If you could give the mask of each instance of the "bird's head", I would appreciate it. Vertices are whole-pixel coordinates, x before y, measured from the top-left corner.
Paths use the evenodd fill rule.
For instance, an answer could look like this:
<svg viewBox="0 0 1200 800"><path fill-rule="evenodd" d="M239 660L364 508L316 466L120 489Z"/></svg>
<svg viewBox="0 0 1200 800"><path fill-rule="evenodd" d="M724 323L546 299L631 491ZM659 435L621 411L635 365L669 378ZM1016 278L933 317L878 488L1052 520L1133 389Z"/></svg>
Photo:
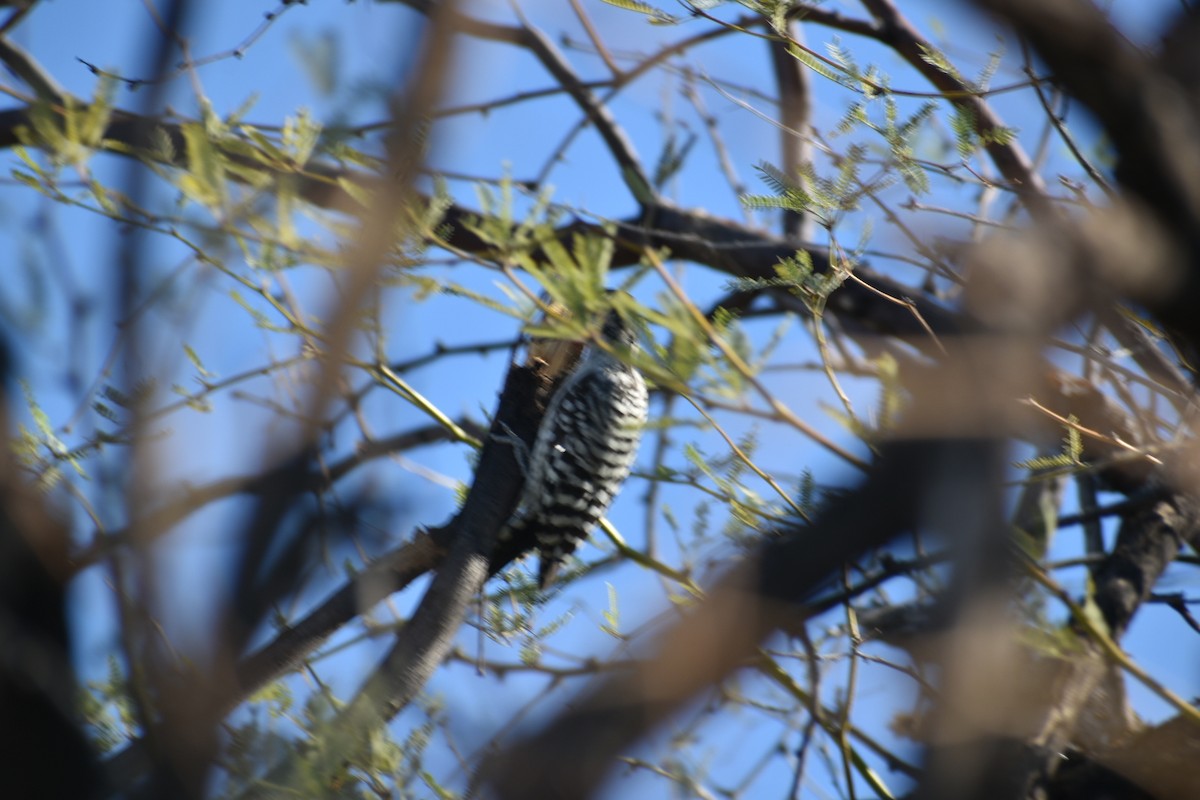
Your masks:
<svg viewBox="0 0 1200 800"><path fill-rule="evenodd" d="M614 309L609 309L600 333L601 337L608 343L616 347L633 349L637 346L638 340L636 329Z"/></svg>

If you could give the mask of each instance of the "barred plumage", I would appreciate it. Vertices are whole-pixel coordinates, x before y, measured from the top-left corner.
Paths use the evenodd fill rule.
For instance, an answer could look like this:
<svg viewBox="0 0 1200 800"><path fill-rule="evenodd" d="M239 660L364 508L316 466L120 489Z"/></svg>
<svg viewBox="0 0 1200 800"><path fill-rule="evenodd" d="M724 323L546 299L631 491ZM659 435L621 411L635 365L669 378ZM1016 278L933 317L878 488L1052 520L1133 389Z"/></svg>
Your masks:
<svg viewBox="0 0 1200 800"><path fill-rule="evenodd" d="M526 481L518 507L501 536L535 539L540 553L539 586L546 587L565 558L583 541L608 507L632 467L647 411L647 389L639 371L597 346L591 346L551 399L528 459ZM601 335L610 345L636 347L636 335L614 310L606 319Z"/></svg>

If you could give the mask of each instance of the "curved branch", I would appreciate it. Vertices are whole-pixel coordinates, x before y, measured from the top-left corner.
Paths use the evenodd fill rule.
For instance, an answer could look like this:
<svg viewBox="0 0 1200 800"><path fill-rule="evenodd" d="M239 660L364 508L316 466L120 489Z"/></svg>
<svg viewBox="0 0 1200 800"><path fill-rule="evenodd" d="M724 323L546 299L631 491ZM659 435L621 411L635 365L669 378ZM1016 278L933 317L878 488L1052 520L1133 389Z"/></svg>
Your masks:
<svg viewBox="0 0 1200 800"><path fill-rule="evenodd" d="M1047 197L1046 186L1026 153L1015 141L1001 142L996 135L1007 127L991 107L977 93L975 89L957 75L940 68L925 57L938 50L922 37L891 0L862 0L880 24L878 39L892 48L933 85L946 94L950 101L967 112L992 161L1033 215L1057 214L1056 210Z"/></svg>
<svg viewBox="0 0 1200 800"><path fill-rule="evenodd" d="M92 566L120 547L128 543L130 530L137 530L143 543L163 534L195 512L215 501L238 495L260 495L270 490L283 466L263 473L225 478L195 488L187 487L179 498L169 502L125 528L108 531L93 531L91 545L71 557L72 575ZM436 423L366 443L357 452L323 469L311 471L302 477L295 491L320 493L327 490L356 468L374 459L423 446L453 440L453 435L443 426ZM482 431L472 420L463 419L458 422L460 427L471 432Z"/></svg>

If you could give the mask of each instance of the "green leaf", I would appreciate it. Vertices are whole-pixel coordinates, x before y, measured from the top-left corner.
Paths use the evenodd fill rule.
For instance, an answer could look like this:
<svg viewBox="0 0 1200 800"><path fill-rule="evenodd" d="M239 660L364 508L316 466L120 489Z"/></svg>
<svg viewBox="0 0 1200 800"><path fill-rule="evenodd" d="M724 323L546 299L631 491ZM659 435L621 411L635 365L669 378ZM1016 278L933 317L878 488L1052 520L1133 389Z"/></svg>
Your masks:
<svg viewBox="0 0 1200 800"><path fill-rule="evenodd" d="M189 345L183 344L184 351L187 358L202 376L208 377L213 374L206 369L194 349Z"/></svg>
<svg viewBox="0 0 1200 800"><path fill-rule="evenodd" d="M38 431L41 435L42 441L56 456L61 456L67 453L68 449L64 443L54 433L53 427L48 416L36 401L29 383L24 380L20 381L31 416Z"/></svg>
<svg viewBox="0 0 1200 800"><path fill-rule="evenodd" d="M1050 456L1041 456L1013 463L1016 468L1034 471L1047 471L1055 469L1066 470L1076 466L1075 462L1069 456L1062 454L1057 454Z"/></svg>
<svg viewBox="0 0 1200 800"><path fill-rule="evenodd" d="M320 137L322 127L319 121L312 117L308 109L302 109L297 116L286 118L282 133L282 142L286 150L290 151L290 157L293 163L300 168L306 165L312 156Z"/></svg>
<svg viewBox="0 0 1200 800"><path fill-rule="evenodd" d="M92 404L92 408L98 415L107 420L114 423L118 423L119 420L116 412L106 404L105 404L98 401Z"/></svg>
<svg viewBox="0 0 1200 800"><path fill-rule="evenodd" d="M264 313L252 305L236 290L230 290L229 295L233 300L250 314L258 327L268 329L275 327Z"/></svg>
<svg viewBox="0 0 1200 800"><path fill-rule="evenodd" d="M1001 46L996 50L989 53L989 59L978 75L973 85L978 90L982 92L989 88L991 80L994 76L1002 62L1005 50L1001 41Z"/></svg>
<svg viewBox="0 0 1200 800"><path fill-rule="evenodd" d="M31 188L48 197L55 198L60 195L47 187L42 180L35 176L15 168L10 171L10 175L17 181Z"/></svg>
<svg viewBox="0 0 1200 800"><path fill-rule="evenodd" d="M188 171L178 178L177 185L184 194L195 202L211 208L222 205L225 198L225 185L222 157L210 138L206 126L196 123L188 123L181 126L185 142Z"/></svg>
<svg viewBox="0 0 1200 800"><path fill-rule="evenodd" d="M420 776L426 787L435 793L436 797L440 800L459 800L460 795L440 785L431 773L425 770L421 770Z"/></svg>
<svg viewBox="0 0 1200 800"><path fill-rule="evenodd" d="M261 152L256 154L259 160L268 165L274 165L287 163L288 159L285 152L276 145L271 139L255 128L243 124L239 130L254 143Z"/></svg>
<svg viewBox="0 0 1200 800"><path fill-rule="evenodd" d="M338 186L348 195L354 200L364 207L369 208L373 199L371 193L360 184L340 175L337 179Z"/></svg>
<svg viewBox="0 0 1200 800"><path fill-rule="evenodd" d="M90 104L78 112L77 126L79 143L90 149L98 148L108 127L112 112L112 105L116 82L111 76L102 76L98 82Z"/></svg>
<svg viewBox="0 0 1200 800"><path fill-rule="evenodd" d="M1084 617L1098 630L1110 636L1112 632L1102 610L1096 602L1096 589L1092 575L1089 571L1085 576L1085 596L1081 605Z"/></svg>
<svg viewBox="0 0 1200 800"><path fill-rule="evenodd" d="M108 190L98 181L92 179L88 181L88 187L100 208L106 213L116 217L119 213L119 209L117 205L110 196Z"/></svg>
<svg viewBox="0 0 1200 800"><path fill-rule="evenodd" d="M167 129L161 126L155 126L151 136L153 144L151 155L161 160L166 163L174 163L178 156L173 139Z"/></svg>
<svg viewBox="0 0 1200 800"><path fill-rule="evenodd" d="M276 183L276 214L277 226L276 235L280 244L284 247L293 250L299 248L302 243L295 226L294 216L297 203L296 182L292 176L284 175Z"/></svg>
<svg viewBox="0 0 1200 800"><path fill-rule="evenodd" d="M973 110L964 105L956 105L951 120L951 126L955 136L956 144L959 154L962 158L968 158L978 147L978 138L976 132L977 118Z"/></svg>
<svg viewBox="0 0 1200 800"><path fill-rule="evenodd" d="M1014 128L1001 126L997 126L988 129L980 133L980 139L983 144L997 144L1003 146L1011 144L1017 136L1018 130Z"/></svg>
<svg viewBox="0 0 1200 800"><path fill-rule="evenodd" d="M835 70L823 61L815 57L806 50L793 43L789 43L787 49L790 54L815 73L833 82L856 91L858 88L855 81L849 79L843 74Z"/></svg>
<svg viewBox="0 0 1200 800"><path fill-rule="evenodd" d="M542 650L539 642L533 639L527 639L518 650L518 659L523 665L530 666L536 665L540 660Z"/></svg>
<svg viewBox="0 0 1200 800"><path fill-rule="evenodd" d="M613 6L645 15L649 17L651 22L657 24L673 24L678 21L676 17L672 16L649 4L638 0L603 0L603 2Z"/></svg>
<svg viewBox="0 0 1200 800"><path fill-rule="evenodd" d="M924 61L950 77L961 83L967 84L958 71L943 53L927 45L920 44L920 58Z"/></svg>
<svg viewBox="0 0 1200 800"><path fill-rule="evenodd" d="M273 718L281 718L293 707L294 699L292 692L283 681L275 681L265 686L251 695L248 699L250 703L265 705Z"/></svg>
<svg viewBox="0 0 1200 800"><path fill-rule="evenodd" d="M608 609L602 613L605 623L600 628L605 632L617 638L624 638L620 632L620 619L617 593L615 587L610 583L606 583L609 605Z"/></svg>
<svg viewBox="0 0 1200 800"><path fill-rule="evenodd" d="M665 142L656 165L653 180L654 186L660 190L677 174L681 171L691 150L698 140L698 136L694 132L689 134L682 146L678 145L677 139L672 131Z"/></svg>
<svg viewBox="0 0 1200 800"><path fill-rule="evenodd" d="M339 67L343 60L339 39L333 31L325 30L311 37L293 31L288 43L293 57L305 72L309 80L320 95L328 97L336 91L339 83Z"/></svg>

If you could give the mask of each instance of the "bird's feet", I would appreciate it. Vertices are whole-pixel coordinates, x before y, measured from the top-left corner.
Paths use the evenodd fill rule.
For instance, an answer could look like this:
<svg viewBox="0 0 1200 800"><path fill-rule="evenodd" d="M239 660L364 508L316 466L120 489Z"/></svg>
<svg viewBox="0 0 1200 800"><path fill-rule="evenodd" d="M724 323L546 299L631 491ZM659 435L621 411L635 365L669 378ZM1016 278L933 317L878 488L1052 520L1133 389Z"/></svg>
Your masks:
<svg viewBox="0 0 1200 800"><path fill-rule="evenodd" d="M513 448L515 458L523 476L528 476L529 449L525 442L518 436L512 430L506 423L499 421L498 425L502 433L491 433L490 438L499 443L507 444Z"/></svg>

